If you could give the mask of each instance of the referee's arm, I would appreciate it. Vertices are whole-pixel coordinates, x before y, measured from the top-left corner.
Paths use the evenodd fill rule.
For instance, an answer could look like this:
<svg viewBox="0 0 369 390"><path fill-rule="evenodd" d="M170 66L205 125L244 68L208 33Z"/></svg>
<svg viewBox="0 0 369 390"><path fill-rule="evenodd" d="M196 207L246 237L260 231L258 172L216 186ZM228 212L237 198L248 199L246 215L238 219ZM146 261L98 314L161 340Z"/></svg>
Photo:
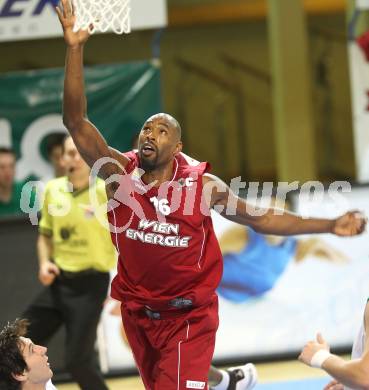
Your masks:
<svg viewBox="0 0 369 390"><path fill-rule="evenodd" d="M55 278L60 272L59 267L51 261L52 257L53 250L52 241L52 237L40 232L38 237L37 244L37 249L39 264L39 272L38 276L41 283L46 286L52 284Z"/></svg>

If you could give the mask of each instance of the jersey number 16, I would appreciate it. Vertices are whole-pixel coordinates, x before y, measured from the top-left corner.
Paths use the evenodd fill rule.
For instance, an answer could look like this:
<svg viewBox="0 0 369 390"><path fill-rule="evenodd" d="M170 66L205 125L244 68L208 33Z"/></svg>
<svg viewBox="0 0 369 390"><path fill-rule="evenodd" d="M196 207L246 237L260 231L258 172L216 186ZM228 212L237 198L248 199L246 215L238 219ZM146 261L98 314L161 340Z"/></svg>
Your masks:
<svg viewBox="0 0 369 390"><path fill-rule="evenodd" d="M169 203L167 199L163 199L159 200L158 199L157 197L154 197L150 198L150 200L153 204L157 212L158 210L161 214L166 216L170 214L171 210L170 211Z"/></svg>

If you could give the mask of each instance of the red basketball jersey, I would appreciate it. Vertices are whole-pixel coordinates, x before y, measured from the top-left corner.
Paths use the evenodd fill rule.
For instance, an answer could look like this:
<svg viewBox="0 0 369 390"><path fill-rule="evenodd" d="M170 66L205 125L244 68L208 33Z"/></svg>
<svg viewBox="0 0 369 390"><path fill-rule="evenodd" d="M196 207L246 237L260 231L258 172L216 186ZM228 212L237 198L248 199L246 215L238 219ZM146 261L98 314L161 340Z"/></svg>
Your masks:
<svg viewBox="0 0 369 390"><path fill-rule="evenodd" d="M121 178L120 188L115 196L119 201L109 209L108 216L110 224L114 227L111 234L113 242L119 254L118 272L112 283L112 297L123 302L133 310L146 306L156 310L167 310L207 304L213 297L222 275L222 255L213 228L209 210L202 196L202 175L210 169L208 163L199 163L182 154L178 155L174 161L174 172L172 180L159 188L146 186L141 180L140 163L137 153L129 152L124 155L130 160L126 168L127 175Z"/></svg>

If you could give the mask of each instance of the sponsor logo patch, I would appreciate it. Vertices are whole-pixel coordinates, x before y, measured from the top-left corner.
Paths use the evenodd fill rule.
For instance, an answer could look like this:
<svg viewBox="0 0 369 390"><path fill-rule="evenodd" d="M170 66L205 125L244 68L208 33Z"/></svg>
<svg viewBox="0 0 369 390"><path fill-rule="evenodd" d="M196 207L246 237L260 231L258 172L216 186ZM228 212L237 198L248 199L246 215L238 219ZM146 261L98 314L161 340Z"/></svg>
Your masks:
<svg viewBox="0 0 369 390"><path fill-rule="evenodd" d="M175 298L170 301L169 305L176 308L186 308L191 307L193 303L191 299L184 298L182 297L177 297L179 298Z"/></svg>
<svg viewBox="0 0 369 390"><path fill-rule="evenodd" d="M195 381L187 380L186 383L186 388L191 389L205 389L206 382Z"/></svg>

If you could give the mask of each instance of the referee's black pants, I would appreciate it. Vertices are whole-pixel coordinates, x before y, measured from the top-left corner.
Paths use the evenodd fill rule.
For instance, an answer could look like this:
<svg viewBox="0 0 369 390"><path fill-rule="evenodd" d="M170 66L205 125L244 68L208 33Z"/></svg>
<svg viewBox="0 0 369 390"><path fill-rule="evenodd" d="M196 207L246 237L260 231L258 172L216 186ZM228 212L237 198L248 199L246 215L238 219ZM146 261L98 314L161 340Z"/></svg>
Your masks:
<svg viewBox="0 0 369 390"><path fill-rule="evenodd" d="M79 385L82 390L108 390L98 365L97 354L95 348L96 335L97 327L107 293L110 279L108 273L93 271L86 271L77 273L61 273L51 286L45 288L36 298L23 314L23 318L27 318L30 322L27 336L36 344L45 345L56 332L60 326L64 324L66 328L65 361L66 368L73 378Z"/></svg>

